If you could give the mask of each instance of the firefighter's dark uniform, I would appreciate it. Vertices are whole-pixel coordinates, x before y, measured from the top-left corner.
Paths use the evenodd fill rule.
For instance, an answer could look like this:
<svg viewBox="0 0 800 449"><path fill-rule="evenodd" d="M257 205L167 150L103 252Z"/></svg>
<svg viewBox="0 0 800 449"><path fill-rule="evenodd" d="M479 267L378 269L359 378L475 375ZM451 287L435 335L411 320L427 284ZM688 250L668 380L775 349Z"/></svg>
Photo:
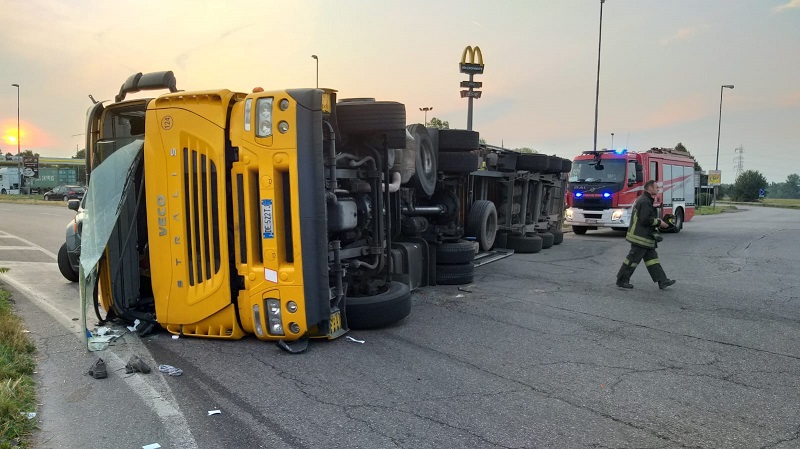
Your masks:
<svg viewBox="0 0 800 449"><path fill-rule="evenodd" d="M658 226L661 222L654 204L654 199L648 192L644 192L634 203L632 211L632 221L626 236L626 240L631 243L631 250L623 262L617 276L617 285L629 284L630 279L640 261L643 259L653 282L658 282L661 288L663 282L670 282L661 266L656 250L657 244L656 238Z"/></svg>

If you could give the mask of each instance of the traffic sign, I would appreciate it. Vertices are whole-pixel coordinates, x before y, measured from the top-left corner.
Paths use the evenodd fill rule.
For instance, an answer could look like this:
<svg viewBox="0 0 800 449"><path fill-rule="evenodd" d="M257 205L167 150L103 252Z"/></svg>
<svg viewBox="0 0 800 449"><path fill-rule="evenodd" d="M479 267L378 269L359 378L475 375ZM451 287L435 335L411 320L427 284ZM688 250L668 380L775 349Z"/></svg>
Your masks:
<svg viewBox="0 0 800 449"><path fill-rule="evenodd" d="M711 185L720 185L721 183L721 171L717 170L709 170L708 173L708 184Z"/></svg>
<svg viewBox="0 0 800 449"><path fill-rule="evenodd" d="M481 88L482 86L482 82L468 81L461 81L460 83L460 87L465 88Z"/></svg>
<svg viewBox="0 0 800 449"><path fill-rule="evenodd" d="M461 94L461 98L469 97L474 98L480 98L481 96L482 91L463 90L459 93Z"/></svg>

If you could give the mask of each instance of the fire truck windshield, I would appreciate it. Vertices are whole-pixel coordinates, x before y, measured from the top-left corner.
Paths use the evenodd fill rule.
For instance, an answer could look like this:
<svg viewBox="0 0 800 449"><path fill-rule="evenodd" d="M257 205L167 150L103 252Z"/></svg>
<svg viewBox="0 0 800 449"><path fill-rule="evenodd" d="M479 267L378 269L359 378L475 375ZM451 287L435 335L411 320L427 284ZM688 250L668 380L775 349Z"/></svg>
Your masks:
<svg viewBox="0 0 800 449"><path fill-rule="evenodd" d="M623 183L626 179L625 174L626 164L624 159L608 159L602 160L599 167L595 161L591 160L584 160L574 161L572 167L569 178L569 183L582 182Z"/></svg>

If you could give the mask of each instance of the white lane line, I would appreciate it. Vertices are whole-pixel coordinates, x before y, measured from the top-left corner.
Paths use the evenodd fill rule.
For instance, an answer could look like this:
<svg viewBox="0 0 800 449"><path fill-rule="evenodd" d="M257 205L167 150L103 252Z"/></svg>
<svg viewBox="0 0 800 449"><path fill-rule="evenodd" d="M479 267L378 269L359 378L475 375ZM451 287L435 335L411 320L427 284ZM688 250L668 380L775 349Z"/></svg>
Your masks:
<svg viewBox="0 0 800 449"><path fill-rule="evenodd" d="M11 250L32 251L37 251L40 249L36 248L27 246L0 246L0 250Z"/></svg>
<svg viewBox="0 0 800 449"><path fill-rule="evenodd" d="M38 214L43 215L56 216L60 217L62 216L61 214L57 214L51 213L42 212Z"/></svg>
<svg viewBox="0 0 800 449"><path fill-rule="evenodd" d="M29 246L39 250L52 258L52 259L57 260L57 255L36 244L21 237L8 233L4 233L4 235L0 235L0 237L7 237L14 238L20 241L25 243ZM21 247L17 249L22 249Z"/></svg>

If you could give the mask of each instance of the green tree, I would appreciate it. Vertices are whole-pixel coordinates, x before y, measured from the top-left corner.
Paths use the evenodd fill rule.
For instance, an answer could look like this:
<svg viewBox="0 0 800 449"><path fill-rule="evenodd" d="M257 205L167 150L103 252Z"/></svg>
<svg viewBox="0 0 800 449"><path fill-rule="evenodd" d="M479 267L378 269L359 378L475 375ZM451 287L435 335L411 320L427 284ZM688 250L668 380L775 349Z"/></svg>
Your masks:
<svg viewBox="0 0 800 449"><path fill-rule="evenodd" d="M800 198L800 175L795 173L788 175L786 182L783 185L783 198L788 198L795 199Z"/></svg>
<svg viewBox="0 0 800 449"><path fill-rule="evenodd" d="M76 153L72 158L75 159L84 159L85 157L86 152L85 149L78 149Z"/></svg>
<svg viewBox="0 0 800 449"><path fill-rule="evenodd" d="M538 151L534 149L527 147L520 147L522 148L517 148L512 151L515 151L521 153L538 153Z"/></svg>
<svg viewBox="0 0 800 449"><path fill-rule="evenodd" d="M446 129L450 129L449 123L448 121L444 121L435 117L432 117L428 123L427 122L426 126L431 128Z"/></svg>
<svg viewBox="0 0 800 449"><path fill-rule="evenodd" d="M41 155L38 153L34 153L32 150L28 149L23 151L19 154L23 157L38 157Z"/></svg>
<svg viewBox="0 0 800 449"><path fill-rule="evenodd" d="M755 201L759 196L759 190L768 188L768 183L765 177L760 172L753 170L747 170L740 174L733 187L733 192L732 196L735 201Z"/></svg>
<svg viewBox="0 0 800 449"><path fill-rule="evenodd" d="M691 157L694 161L694 167L695 171L703 171L702 168L695 158L688 150L682 142L679 142L675 145L674 150L679 151L687 153L687 156Z"/></svg>

